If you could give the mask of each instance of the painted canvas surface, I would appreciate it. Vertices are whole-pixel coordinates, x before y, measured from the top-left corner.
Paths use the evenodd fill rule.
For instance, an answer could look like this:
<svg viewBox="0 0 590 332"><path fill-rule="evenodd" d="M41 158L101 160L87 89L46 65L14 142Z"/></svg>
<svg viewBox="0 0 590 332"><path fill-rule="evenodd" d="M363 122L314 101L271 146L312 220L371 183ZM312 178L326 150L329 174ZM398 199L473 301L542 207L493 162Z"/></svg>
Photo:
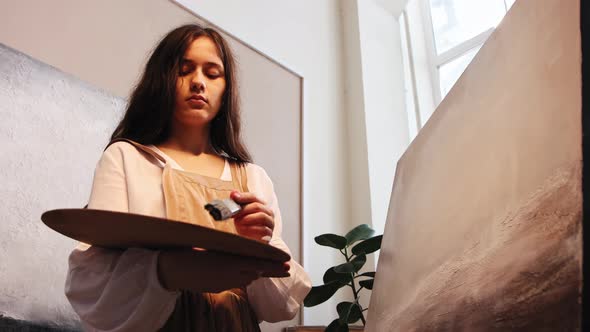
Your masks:
<svg viewBox="0 0 590 332"><path fill-rule="evenodd" d="M582 199L581 190L581 53L579 23L579 0L519 0L484 46L399 162L384 237L368 318L368 331L574 331L580 329Z"/></svg>
<svg viewBox="0 0 590 332"><path fill-rule="evenodd" d="M48 327L73 328L78 326L78 318L65 297L64 288L67 270L67 258L71 250L76 246L76 242L52 231L40 222L40 215L46 210L63 207L82 207L86 204L92 179L94 168L109 135L124 107L124 100L107 93L0 43L0 136L2 140L2 156L0 163L1 198L0 247L0 317L39 324ZM16 323L0 319L0 330L4 331Z"/></svg>

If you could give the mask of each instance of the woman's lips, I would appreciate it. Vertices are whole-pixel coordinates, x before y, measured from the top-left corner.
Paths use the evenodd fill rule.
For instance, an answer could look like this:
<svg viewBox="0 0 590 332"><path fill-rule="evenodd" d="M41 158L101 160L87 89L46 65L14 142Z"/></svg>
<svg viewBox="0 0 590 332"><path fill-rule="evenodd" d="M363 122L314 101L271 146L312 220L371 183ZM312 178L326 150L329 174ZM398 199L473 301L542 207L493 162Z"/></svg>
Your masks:
<svg viewBox="0 0 590 332"><path fill-rule="evenodd" d="M204 96L200 94L191 94L187 100L192 99L201 100L205 102L208 102L207 98Z"/></svg>
<svg viewBox="0 0 590 332"><path fill-rule="evenodd" d="M196 98L189 98L187 101L187 102L191 107L200 108L201 108L207 105L207 104L204 100Z"/></svg>

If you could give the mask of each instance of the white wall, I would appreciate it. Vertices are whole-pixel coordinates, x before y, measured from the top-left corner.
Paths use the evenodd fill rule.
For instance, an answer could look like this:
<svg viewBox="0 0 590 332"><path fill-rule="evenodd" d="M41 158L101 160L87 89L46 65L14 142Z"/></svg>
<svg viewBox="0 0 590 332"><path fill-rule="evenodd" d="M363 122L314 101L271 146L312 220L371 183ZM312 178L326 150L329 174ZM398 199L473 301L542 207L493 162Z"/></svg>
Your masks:
<svg viewBox="0 0 590 332"><path fill-rule="evenodd" d="M372 219L371 200L371 194L369 182L369 164L367 146L367 129L365 115L365 102L362 59L360 31L357 0L342 1L342 9L344 45L344 68L345 96L347 113L348 149L348 166L350 177L350 192L352 204L351 217L355 224L366 223L370 224Z"/></svg>
<svg viewBox="0 0 590 332"><path fill-rule="evenodd" d="M345 94L348 113L348 143L351 195L354 205L351 215L354 224L366 223L371 224L379 232L383 232L395 171L395 165L409 144L409 131L405 100L405 91L402 52L398 18L376 0L344 0L342 4L343 17Z"/></svg>
<svg viewBox="0 0 590 332"><path fill-rule="evenodd" d="M405 88L399 24L397 18L374 1L357 0L362 58L362 76L364 99L364 110L367 140L369 178L371 197L372 222L375 229L383 230L387 213L395 172L395 165L409 144L409 132L405 101Z"/></svg>
<svg viewBox="0 0 590 332"><path fill-rule="evenodd" d="M373 0L377 4L389 12L397 18L400 14L405 8L409 0Z"/></svg>

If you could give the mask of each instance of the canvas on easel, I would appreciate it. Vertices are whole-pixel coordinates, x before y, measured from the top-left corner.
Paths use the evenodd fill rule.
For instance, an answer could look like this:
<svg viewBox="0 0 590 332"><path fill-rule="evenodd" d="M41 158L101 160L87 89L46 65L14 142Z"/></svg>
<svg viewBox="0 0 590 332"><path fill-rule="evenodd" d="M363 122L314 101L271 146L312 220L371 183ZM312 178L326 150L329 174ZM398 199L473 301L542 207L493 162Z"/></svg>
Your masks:
<svg viewBox="0 0 590 332"><path fill-rule="evenodd" d="M529 331L580 330L582 271L582 126L580 2L556 0L529 1L519 0L515 4L411 145L399 162L368 317L367 331Z"/></svg>

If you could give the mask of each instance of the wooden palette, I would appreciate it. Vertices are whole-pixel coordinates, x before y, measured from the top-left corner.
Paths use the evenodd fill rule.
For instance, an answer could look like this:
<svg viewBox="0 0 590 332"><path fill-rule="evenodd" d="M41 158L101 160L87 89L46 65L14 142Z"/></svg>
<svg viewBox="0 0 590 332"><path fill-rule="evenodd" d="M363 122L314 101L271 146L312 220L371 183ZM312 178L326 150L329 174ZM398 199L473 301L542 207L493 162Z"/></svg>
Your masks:
<svg viewBox="0 0 590 332"><path fill-rule="evenodd" d="M102 210L84 209L58 209L45 212L41 217L42 221L50 228L70 238L92 245L109 248L127 248L136 247L153 249L176 248L197 248L280 262L285 262L291 259L289 254L273 246L237 235L205 227L183 222L142 215Z"/></svg>

